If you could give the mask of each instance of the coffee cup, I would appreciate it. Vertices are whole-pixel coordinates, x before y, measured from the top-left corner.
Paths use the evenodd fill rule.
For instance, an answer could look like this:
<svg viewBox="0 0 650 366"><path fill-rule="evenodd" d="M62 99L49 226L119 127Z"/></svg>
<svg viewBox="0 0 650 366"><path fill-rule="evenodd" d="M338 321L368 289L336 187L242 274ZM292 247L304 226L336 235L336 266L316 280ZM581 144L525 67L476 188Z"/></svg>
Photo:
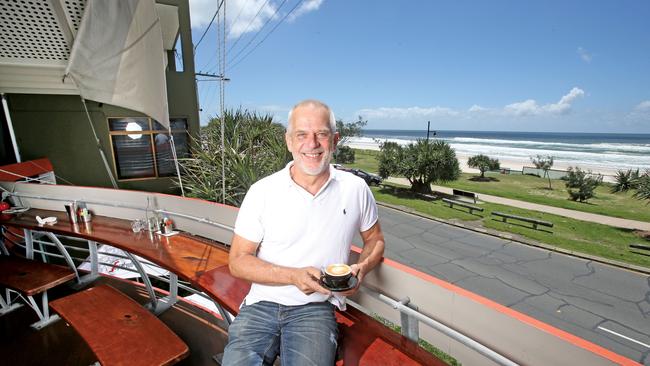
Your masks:
<svg viewBox="0 0 650 366"><path fill-rule="evenodd" d="M352 275L352 270L350 266L346 264L339 263L335 264L331 264L325 267L324 271L322 278L323 283L328 286L334 288L346 287L350 278Z"/></svg>

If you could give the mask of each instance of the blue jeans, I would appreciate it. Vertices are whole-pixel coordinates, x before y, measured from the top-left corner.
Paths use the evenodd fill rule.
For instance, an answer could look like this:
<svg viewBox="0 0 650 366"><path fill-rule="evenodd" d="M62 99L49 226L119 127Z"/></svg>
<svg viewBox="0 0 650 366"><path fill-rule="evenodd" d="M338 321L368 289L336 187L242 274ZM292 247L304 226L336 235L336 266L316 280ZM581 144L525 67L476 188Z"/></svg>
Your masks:
<svg viewBox="0 0 650 366"><path fill-rule="evenodd" d="M297 306L287 306L269 302L263 301L248 306L244 305L229 328L229 342L224 351L222 365L272 365L279 352L282 366L307 365L334 365L337 346L337 335L338 331L334 313L334 306L328 302L314 303Z"/></svg>

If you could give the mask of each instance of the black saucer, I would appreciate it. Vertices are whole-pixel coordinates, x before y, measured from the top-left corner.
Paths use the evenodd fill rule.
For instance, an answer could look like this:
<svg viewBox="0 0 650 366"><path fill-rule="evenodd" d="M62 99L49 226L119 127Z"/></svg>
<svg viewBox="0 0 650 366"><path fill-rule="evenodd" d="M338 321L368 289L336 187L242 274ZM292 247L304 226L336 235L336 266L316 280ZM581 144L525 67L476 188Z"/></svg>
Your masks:
<svg viewBox="0 0 650 366"><path fill-rule="evenodd" d="M321 279L320 282L321 286L333 292L341 292L345 291L350 290L356 287L358 283L358 279L356 276L352 276L348 281L347 285L345 286L336 287L332 287L327 284Z"/></svg>

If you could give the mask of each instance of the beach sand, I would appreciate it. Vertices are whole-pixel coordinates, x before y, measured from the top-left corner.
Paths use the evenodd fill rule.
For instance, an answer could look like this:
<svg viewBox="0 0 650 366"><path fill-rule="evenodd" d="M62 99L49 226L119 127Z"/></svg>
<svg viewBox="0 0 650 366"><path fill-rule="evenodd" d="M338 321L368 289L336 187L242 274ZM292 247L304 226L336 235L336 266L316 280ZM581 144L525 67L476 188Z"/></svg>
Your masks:
<svg viewBox="0 0 650 366"><path fill-rule="evenodd" d="M555 161L552 170L566 170L571 166L577 165L584 170L590 170L595 174L600 174L604 176L604 182L615 182L614 177L617 171L605 169L601 168L603 167L591 166L587 164L569 164ZM534 167L530 160L518 160L498 158L500 163L501 168L508 168L514 171L522 171L523 167ZM362 149L379 151L379 144L375 143L358 143L352 140L347 142L345 145L355 149ZM456 153L461 170L467 173L480 173L480 171L467 166L467 161L471 155L460 154Z"/></svg>

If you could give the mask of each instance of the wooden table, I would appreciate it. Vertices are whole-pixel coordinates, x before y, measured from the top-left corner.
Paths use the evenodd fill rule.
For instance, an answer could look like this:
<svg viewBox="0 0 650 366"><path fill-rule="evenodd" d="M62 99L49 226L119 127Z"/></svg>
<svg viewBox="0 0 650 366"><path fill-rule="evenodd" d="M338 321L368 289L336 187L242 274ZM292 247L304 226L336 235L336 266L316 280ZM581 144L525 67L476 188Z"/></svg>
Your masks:
<svg viewBox="0 0 650 366"><path fill-rule="evenodd" d="M207 294L231 314L237 314L241 303L250 288L249 283L231 276L228 267L228 248L221 243L183 233L170 237L155 236L152 241L146 232L132 233L130 221L119 219L97 216L93 218L91 227L86 227L82 224L71 226L64 212L32 209L24 213L13 216L0 215L0 224L29 230L46 231L58 234L77 237L110 245L145 258L176 274ZM431 355L403 336L382 325L366 314L354 309L336 313L342 337L340 341L341 352L336 365L372 365L378 362L388 365L404 366L409 365L443 365L442 361ZM54 225L38 226L35 215L57 217L58 222Z"/></svg>
<svg viewBox="0 0 650 366"><path fill-rule="evenodd" d="M228 259L228 248L223 244L218 242L184 233L168 237L155 234L151 240L147 231L142 231L138 233L134 233L131 228L131 221L127 220L100 216L94 216L90 225L82 224L71 224L64 212L38 209L31 209L23 213L9 215L0 213L0 224L11 227L43 232L86 239L90 242L95 242L109 245L146 259L170 271L176 276L189 282L194 286L206 293L232 313L236 313L238 308L233 308L233 303L219 299L219 285L199 280L206 272L221 268L221 271L227 271ZM35 216L46 217L56 217L58 222L53 225L46 224L42 226L37 223Z"/></svg>

